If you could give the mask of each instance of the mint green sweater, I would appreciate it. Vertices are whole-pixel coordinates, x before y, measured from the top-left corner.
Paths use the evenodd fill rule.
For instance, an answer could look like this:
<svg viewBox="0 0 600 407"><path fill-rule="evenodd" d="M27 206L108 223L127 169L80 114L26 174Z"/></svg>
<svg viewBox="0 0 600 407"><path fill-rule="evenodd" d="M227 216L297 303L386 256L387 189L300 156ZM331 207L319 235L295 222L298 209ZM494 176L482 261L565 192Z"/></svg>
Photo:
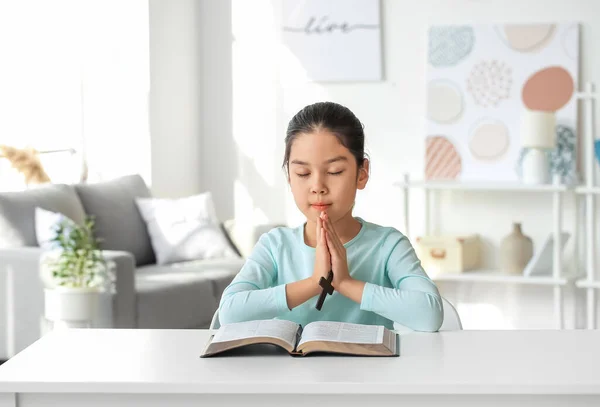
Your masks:
<svg viewBox="0 0 600 407"><path fill-rule="evenodd" d="M262 235L242 269L223 293L219 307L219 319L221 324L262 319L286 319L302 325L318 320L335 321L386 326L391 329L394 321L416 331L438 331L443 319L442 301L438 289L423 269L409 240L396 229L367 222L357 217L362 226L358 234L350 241L345 244L351 278L366 282L361 303L357 303L335 291L332 295L328 295L321 311L315 310L317 296L291 310L287 307L285 285L312 276L316 249L304 244L303 225L295 228L280 227Z"/></svg>

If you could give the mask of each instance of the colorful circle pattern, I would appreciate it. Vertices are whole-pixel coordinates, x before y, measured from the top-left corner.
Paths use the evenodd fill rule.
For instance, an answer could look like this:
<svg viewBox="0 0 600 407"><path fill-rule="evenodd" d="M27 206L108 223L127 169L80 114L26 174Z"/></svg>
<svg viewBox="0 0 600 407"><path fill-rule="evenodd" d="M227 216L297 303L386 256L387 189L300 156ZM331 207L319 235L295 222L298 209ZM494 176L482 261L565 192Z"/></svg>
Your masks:
<svg viewBox="0 0 600 407"><path fill-rule="evenodd" d="M429 63L435 67L444 67L453 66L457 64L470 54L474 46L475 40L475 36L473 28L469 26L440 26L436 27L431 27L429 33Z"/></svg>

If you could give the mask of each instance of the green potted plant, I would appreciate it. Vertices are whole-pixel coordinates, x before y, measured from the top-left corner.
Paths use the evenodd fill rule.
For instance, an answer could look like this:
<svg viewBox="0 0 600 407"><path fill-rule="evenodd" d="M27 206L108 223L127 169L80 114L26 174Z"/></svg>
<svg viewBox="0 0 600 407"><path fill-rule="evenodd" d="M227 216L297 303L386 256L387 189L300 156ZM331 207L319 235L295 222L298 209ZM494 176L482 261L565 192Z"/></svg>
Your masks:
<svg viewBox="0 0 600 407"><path fill-rule="evenodd" d="M68 326L91 326L96 310L100 293L109 290L112 279L113 264L106 261L99 247L100 240L94 236L94 218L87 216L83 224L79 225L68 219L62 220L55 229L56 234L52 241L54 249L44 254L41 264L42 278L46 286L45 291L45 315L48 320Z"/></svg>

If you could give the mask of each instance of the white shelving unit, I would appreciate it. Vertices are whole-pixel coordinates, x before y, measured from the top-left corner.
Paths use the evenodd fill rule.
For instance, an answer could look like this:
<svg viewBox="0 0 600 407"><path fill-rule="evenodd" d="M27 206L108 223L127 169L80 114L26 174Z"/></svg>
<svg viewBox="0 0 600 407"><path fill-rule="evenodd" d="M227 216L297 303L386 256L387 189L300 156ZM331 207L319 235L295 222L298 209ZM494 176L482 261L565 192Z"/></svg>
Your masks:
<svg viewBox="0 0 600 407"><path fill-rule="evenodd" d="M425 191L425 234L431 234L430 213L430 203L434 196L435 191L446 190L469 191L481 191L485 192L494 191L546 193L552 194L553 212L553 235L555 248L561 248L563 194L572 192L572 188L558 183L543 185L529 185L517 183L478 183L447 181L411 181L406 173L403 180L392 185L403 189L404 205L404 231L409 237L409 197L411 189L421 189ZM552 274L547 276L529 276L508 274L497 270L475 270L457 274L441 274L431 277L436 281L473 282L537 285L553 287L554 301L554 310L557 329L564 329L564 315L563 292L564 287L569 285L573 286L579 275L571 275L563 272L562 250L553 250L553 267Z"/></svg>
<svg viewBox="0 0 600 407"><path fill-rule="evenodd" d="M475 271L470 271L460 274L445 274L439 275L434 278L437 281L460 281L479 282L504 283L538 285L553 286L557 285L562 286L566 285L573 280L565 277L556 279L551 276L534 276L526 277L519 275L509 275L497 270L477 270Z"/></svg>
<svg viewBox="0 0 600 407"><path fill-rule="evenodd" d="M404 231L409 236L409 189L418 188L425 190L425 233L430 234L430 202L435 191L444 190L477 191L494 191L548 193L552 193L553 217L553 231L554 245L552 274L548 276L535 276L509 275L496 270L479 270L456 274L444 274L433 277L437 281L478 282L517 284L531 284L553 287L556 324L559 329L564 328L563 287L568 286L575 286L586 289L586 297L587 325L588 329L596 329L596 290L600 288L600 280L596 279L596 228L595 197L600 194L600 186L595 185L594 172L596 161L594 154L594 102L598 97L593 84L588 82L584 92L579 92L574 96L584 103L585 129L584 133L585 177L585 184L574 188L556 183L549 185L527 185L516 183L465 183L450 181L411 181L406 174L404 180L393 184L404 190ZM561 243L563 194L575 192L576 210L574 241L575 275L563 272ZM585 273L580 273L579 256L579 241L580 207L579 200L583 196L585 200L585 246Z"/></svg>
<svg viewBox="0 0 600 407"><path fill-rule="evenodd" d="M599 195L600 193L600 187L578 187L575 191L579 194L587 195L588 194L595 195Z"/></svg>
<svg viewBox="0 0 600 407"><path fill-rule="evenodd" d="M421 188L427 190L450 190L473 191L496 191L519 192L563 192L570 189L565 185L556 185L552 184L540 185L528 185L516 183L493 183L471 182L466 183L462 182L448 181L410 181L405 177L404 181L394 183L394 187Z"/></svg>
<svg viewBox="0 0 600 407"><path fill-rule="evenodd" d="M600 281L596 280L596 235L595 230L596 224L595 201L596 195L600 195L600 187L595 185L594 169L596 164L594 152L594 143L595 139L594 132L594 102L598 96L592 84L588 82L585 93L579 94L580 99L584 100L585 104L585 146L584 150L585 162L585 185L577 188L575 193L585 199L585 234L586 238L585 253L585 259L587 274L585 279L576 281L577 287L586 288L586 303L587 325L588 329L595 329L597 320L596 313L596 290L600 288ZM579 210L579 202L577 206Z"/></svg>
<svg viewBox="0 0 600 407"><path fill-rule="evenodd" d="M576 284L578 285L576 286L582 288L595 289L600 289L600 281L590 281L586 280L578 280ZM589 329L595 329L595 325L593 321L595 321L595 318L592 318L592 322L587 321L590 323L588 325ZM591 315L595 315L595 313L592 309Z"/></svg>

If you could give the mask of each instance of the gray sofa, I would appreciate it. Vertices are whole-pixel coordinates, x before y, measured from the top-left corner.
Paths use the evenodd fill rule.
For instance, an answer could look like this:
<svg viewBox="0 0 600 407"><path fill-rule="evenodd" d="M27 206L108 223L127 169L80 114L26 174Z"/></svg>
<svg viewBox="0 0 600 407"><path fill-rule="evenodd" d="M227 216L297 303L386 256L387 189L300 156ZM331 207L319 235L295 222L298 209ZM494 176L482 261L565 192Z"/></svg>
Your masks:
<svg viewBox="0 0 600 407"><path fill-rule="evenodd" d="M112 296L112 320L109 325L116 328L199 328L208 327L223 291L244 264L244 257L195 261L162 266L156 264L146 225L138 211L134 198L151 196L150 190L139 175L132 175L101 183L73 185L49 185L21 192L0 193L0 281L5 283L0 288L0 293L4 293L7 287L2 271L12 270L13 300L12 309L16 352L39 338L39 320L43 312L43 290L39 275L39 261L42 250L36 242L34 216L36 206L55 212L60 212L80 223L86 214L95 215L96 234L103 239L101 244L106 258L115 261L117 268L116 273L115 292ZM0 313L0 327L3 319L11 319L10 310ZM4 348L0 338L0 360ZM257 234L270 228L264 226ZM236 251L230 235L226 234ZM0 312L4 305L0 300Z"/></svg>

